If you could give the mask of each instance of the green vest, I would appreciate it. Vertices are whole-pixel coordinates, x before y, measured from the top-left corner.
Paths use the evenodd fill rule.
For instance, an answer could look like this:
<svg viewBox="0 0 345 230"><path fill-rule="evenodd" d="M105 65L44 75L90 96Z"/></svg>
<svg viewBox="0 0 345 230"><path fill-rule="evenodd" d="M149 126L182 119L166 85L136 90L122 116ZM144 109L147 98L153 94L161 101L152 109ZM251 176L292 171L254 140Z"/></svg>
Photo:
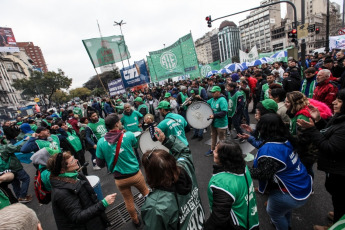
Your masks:
<svg viewBox="0 0 345 230"><path fill-rule="evenodd" d="M201 92L203 88L204 90L204 88L199 86L199 94L197 95L201 96Z"/></svg>
<svg viewBox="0 0 345 230"><path fill-rule="evenodd" d="M73 113L79 116L79 118L83 117L81 108L80 108L76 106L73 108Z"/></svg>
<svg viewBox="0 0 345 230"><path fill-rule="evenodd" d="M138 125L139 125L139 119L144 116L139 112L137 111L133 111L130 116L124 114L122 118L121 117L121 122L123 125L125 130L127 131L136 132L141 131Z"/></svg>
<svg viewBox="0 0 345 230"><path fill-rule="evenodd" d="M207 101L207 102L211 107L214 113L218 113L222 111L224 111L228 112L228 103L224 97L220 97L216 99L212 98ZM226 128L228 125L228 118L229 117L225 116L221 118L217 118L213 119L213 121L212 126L216 128Z"/></svg>
<svg viewBox="0 0 345 230"><path fill-rule="evenodd" d="M138 106L138 110L136 110L140 112L141 108L145 108L146 109L146 113L148 113L148 106L147 108L146 104L142 104Z"/></svg>
<svg viewBox="0 0 345 230"><path fill-rule="evenodd" d="M52 141L38 139L35 141L38 146L39 149L41 149L45 147L48 147L55 150L59 150L61 153L60 143L59 139L56 135L52 134L51 135Z"/></svg>
<svg viewBox="0 0 345 230"><path fill-rule="evenodd" d="M271 98L269 96L269 87L268 83L264 84L262 87L262 91L264 94L264 100L267 99ZM274 83L282 85L281 83L273 82L272 85Z"/></svg>
<svg viewBox="0 0 345 230"><path fill-rule="evenodd" d="M31 129L35 132L37 129L38 128L37 125L33 124L30 124Z"/></svg>
<svg viewBox="0 0 345 230"><path fill-rule="evenodd" d="M183 92L178 93L182 96L181 97L182 104L185 102L188 97L188 95L186 94L181 93ZM187 110L187 106L185 106L187 105L183 106L183 110Z"/></svg>
<svg viewBox="0 0 345 230"><path fill-rule="evenodd" d="M50 127L51 127L51 123L49 123L46 119L42 119L42 121L43 121Z"/></svg>
<svg viewBox="0 0 345 230"><path fill-rule="evenodd" d="M236 112L237 108L237 103L238 97L243 96L245 99L245 95L243 91L239 90L232 96L231 95L229 91L228 94L228 117L233 117Z"/></svg>
<svg viewBox="0 0 345 230"><path fill-rule="evenodd" d="M80 140L78 136L77 136L75 131L73 130L72 129L72 133L67 131L68 136L67 138L68 142L72 145L73 149L77 152L81 150L82 150L82 145Z"/></svg>
<svg viewBox="0 0 345 230"><path fill-rule="evenodd" d="M99 117L99 121L97 123L93 123L89 122L88 125L95 135L98 141L101 137L103 137L107 132L107 130L105 126L105 122L104 119L100 118Z"/></svg>
<svg viewBox="0 0 345 230"><path fill-rule="evenodd" d="M316 82L316 80L313 80L310 85L309 87L309 91L307 97L309 98L313 98L313 93L315 88ZM307 84L307 80L305 78L303 81L301 92L305 95L306 88Z"/></svg>
<svg viewBox="0 0 345 230"><path fill-rule="evenodd" d="M228 172L219 172L221 173L214 174L211 178L208 187L208 198L211 211L213 207L213 196L212 187L219 189L226 192L234 201L229 215L232 215L233 221L238 223L243 228L247 229L248 197L248 188L244 174L235 174ZM246 167L246 176L248 181L249 189L249 229L259 225L258 213L257 209L255 192L251 176L247 166Z"/></svg>

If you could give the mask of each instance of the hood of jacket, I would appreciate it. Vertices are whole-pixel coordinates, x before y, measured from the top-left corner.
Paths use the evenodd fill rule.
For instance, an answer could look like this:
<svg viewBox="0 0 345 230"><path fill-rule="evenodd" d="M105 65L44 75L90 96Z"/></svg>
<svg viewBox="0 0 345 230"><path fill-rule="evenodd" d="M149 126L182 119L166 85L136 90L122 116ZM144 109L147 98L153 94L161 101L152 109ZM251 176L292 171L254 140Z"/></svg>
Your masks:
<svg viewBox="0 0 345 230"><path fill-rule="evenodd" d="M58 176L56 177L51 176L50 180L52 187L53 188L62 189L66 189L71 190L75 193L77 193L79 192L81 188L83 183L85 183L85 181L72 179L73 178L61 177Z"/></svg>
<svg viewBox="0 0 345 230"><path fill-rule="evenodd" d="M106 141L110 143L111 144L112 144L116 143L119 139L121 135L123 132L120 130L115 130L117 131L113 130L115 131L110 131L107 133L106 133L104 137Z"/></svg>

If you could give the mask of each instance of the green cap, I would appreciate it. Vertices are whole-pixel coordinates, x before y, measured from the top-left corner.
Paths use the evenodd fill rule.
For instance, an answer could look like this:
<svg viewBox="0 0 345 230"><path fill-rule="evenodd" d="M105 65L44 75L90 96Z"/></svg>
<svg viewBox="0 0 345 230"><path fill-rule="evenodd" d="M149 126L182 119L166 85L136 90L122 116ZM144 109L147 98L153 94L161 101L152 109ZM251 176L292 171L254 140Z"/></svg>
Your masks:
<svg viewBox="0 0 345 230"><path fill-rule="evenodd" d="M137 99L136 97L134 101L137 102L143 102L143 99L141 97L137 97Z"/></svg>
<svg viewBox="0 0 345 230"><path fill-rule="evenodd" d="M191 90L190 93L195 93L194 90Z"/></svg>
<svg viewBox="0 0 345 230"><path fill-rule="evenodd" d="M165 96L165 98L171 97L171 93L166 93Z"/></svg>
<svg viewBox="0 0 345 230"><path fill-rule="evenodd" d="M210 93L211 91L213 93L218 91L221 92L221 88L219 86L215 86L211 89Z"/></svg>
<svg viewBox="0 0 345 230"><path fill-rule="evenodd" d="M117 99L116 102L121 102L121 99Z"/></svg>
<svg viewBox="0 0 345 230"><path fill-rule="evenodd" d="M270 99L266 99L262 101L261 102L265 109L273 111L276 113L278 109L278 105L277 104L274 100Z"/></svg>
<svg viewBox="0 0 345 230"><path fill-rule="evenodd" d="M170 109L170 103L166 101L161 101L156 109L156 110L159 109Z"/></svg>

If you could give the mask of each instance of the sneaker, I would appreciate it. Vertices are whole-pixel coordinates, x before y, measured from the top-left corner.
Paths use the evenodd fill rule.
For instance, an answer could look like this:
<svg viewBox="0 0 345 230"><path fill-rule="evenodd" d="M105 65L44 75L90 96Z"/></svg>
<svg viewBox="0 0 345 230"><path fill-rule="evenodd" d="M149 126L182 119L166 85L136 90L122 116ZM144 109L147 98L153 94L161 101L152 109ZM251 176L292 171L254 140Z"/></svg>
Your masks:
<svg viewBox="0 0 345 230"><path fill-rule="evenodd" d="M192 139L197 139L199 137L195 135L192 135L194 136L190 139L194 140Z"/></svg>
<svg viewBox="0 0 345 230"><path fill-rule="evenodd" d="M211 156L213 155L213 151L211 150L209 150L205 155L206 157Z"/></svg>
<svg viewBox="0 0 345 230"><path fill-rule="evenodd" d="M203 139L202 135L201 137L198 137L198 141L202 141Z"/></svg>
<svg viewBox="0 0 345 230"><path fill-rule="evenodd" d="M205 129L204 128L203 133L207 133L207 130Z"/></svg>
<svg viewBox="0 0 345 230"><path fill-rule="evenodd" d="M327 226L314 225L313 228L313 230L327 230L330 228Z"/></svg>
<svg viewBox="0 0 345 230"><path fill-rule="evenodd" d="M241 138L240 140L239 138L239 143L243 143L247 140Z"/></svg>
<svg viewBox="0 0 345 230"><path fill-rule="evenodd" d="M20 198L19 197L18 202L23 203L28 203L32 201L32 196L28 195L24 198Z"/></svg>
<svg viewBox="0 0 345 230"><path fill-rule="evenodd" d="M94 168L92 169L95 171L100 170L102 169L98 166L96 165L92 167Z"/></svg>
<svg viewBox="0 0 345 230"><path fill-rule="evenodd" d="M329 211L327 216L329 220L334 221L334 212L330 211L330 213Z"/></svg>

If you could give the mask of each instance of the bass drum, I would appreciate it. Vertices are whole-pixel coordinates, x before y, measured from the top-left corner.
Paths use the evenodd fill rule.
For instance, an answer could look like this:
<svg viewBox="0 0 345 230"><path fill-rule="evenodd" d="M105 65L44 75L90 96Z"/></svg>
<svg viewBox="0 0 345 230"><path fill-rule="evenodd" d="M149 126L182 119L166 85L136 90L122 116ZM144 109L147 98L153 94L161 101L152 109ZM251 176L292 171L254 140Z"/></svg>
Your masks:
<svg viewBox="0 0 345 230"><path fill-rule="evenodd" d="M143 132L140 137L139 143L139 147L142 153L144 154L146 151L151 150L155 148L156 149L162 149L168 152L169 154L169 149L164 146L161 142L157 141L153 141L150 134L148 130L144 132Z"/></svg>
<svg viewBox="0 0 345 230"><path fill-rule="evenodd" d="M207 127L212 124L213 119L208 119L210 116L214 114L212 108L207 103L200 101L196 101L198 102L194 102L189 106L188 107L186 113L186 118L189 125L196 129L203 129Z"/></svg>

